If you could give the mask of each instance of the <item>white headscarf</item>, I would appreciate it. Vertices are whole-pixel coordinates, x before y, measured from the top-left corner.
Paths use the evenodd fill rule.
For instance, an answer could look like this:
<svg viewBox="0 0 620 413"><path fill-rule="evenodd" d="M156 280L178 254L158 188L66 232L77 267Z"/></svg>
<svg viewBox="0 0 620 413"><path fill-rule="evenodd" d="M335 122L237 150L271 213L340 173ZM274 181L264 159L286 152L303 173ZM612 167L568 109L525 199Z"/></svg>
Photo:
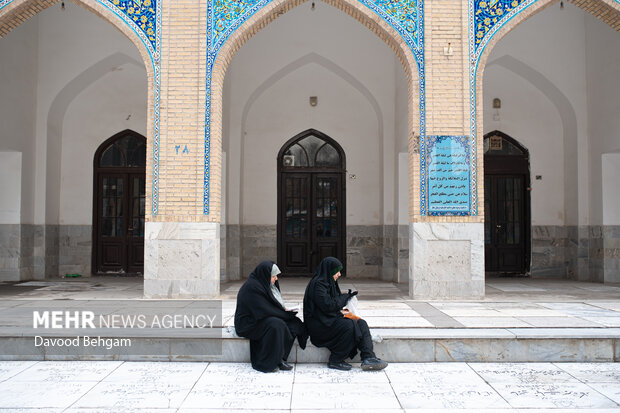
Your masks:
<svg viewBox="0 0 620 413"><path fill-rule="evenodd" d="M282 298L280 290L274 285L276 284L271 284L271 290L272 294L277 301L281 304L282 308L285 308L285 306L283 298ZM271 276L282 274L279 268L276 264L273 264L271 272Z"/></svg>

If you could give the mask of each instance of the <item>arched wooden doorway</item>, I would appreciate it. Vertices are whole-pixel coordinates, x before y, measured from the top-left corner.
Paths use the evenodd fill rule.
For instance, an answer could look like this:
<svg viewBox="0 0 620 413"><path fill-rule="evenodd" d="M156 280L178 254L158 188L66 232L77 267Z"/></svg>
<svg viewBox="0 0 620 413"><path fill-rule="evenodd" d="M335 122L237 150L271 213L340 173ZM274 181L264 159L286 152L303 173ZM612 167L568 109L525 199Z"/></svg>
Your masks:
<svg viewBox="0 0 620 413"><path fill-rule="evenodd" d="M498 131L485 134L484 141L485 234L485 272L490 273L498 273L520 275L528 273L530 269L531 233L529 151L510 136Z"/></svg>
<svg viewBox="0 0 620 413"><path fill-rule="evenodd" d="M93 222L93 274L142 274L144 265L145 181L146 153L146 137L130 130L125 130L106 140L96 151L94 159Z"/></svg>
<svg viewBox="0 0 620 413"><path fill-rule="evenodd" d="M314 129L309 129L297 135L284 144L278 155L278 262L284 275L308 276L313 274L318 264L324 257L333 256L341 260L346 270L346 221L345 171L346 167L345 154L339 144L328 136Z"/></svg>

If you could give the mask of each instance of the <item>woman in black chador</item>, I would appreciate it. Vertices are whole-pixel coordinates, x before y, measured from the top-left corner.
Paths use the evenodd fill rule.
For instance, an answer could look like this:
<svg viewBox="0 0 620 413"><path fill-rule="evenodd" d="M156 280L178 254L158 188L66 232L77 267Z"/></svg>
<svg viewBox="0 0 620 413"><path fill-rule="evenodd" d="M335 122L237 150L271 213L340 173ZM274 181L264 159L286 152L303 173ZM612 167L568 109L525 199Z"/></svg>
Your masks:
<svg viewBox="0 0 620 413"><path fill-rule="evenodd" d="M377 358L374 353L371 336L367 323L362 319L356 317L346 318L343 309L349 299L359 292L348 289L348 293L342 294L336 280L341 276L342 264L337 258L327 257L321 261L314 276L306 288L304 299L304 320L312 343L318 347L327 347L331 352L328 364L329 368L348 371L353 367L343 360L348 357L352 358L360 350L362 360L361 369L366 370L380 370L386 367L387 363Z"/></svg>
<svg viewBox="0 0 620 413"><path fill-rule="evenodd" d="M301 348L305 349L307 338L305 327L301 320L296 317L296 311L287 311L284 306L284 302L281 295L277 275L281 272L273 261L263 261L254 270L238 292L235 316L235 330L239 336L250 339L250 351L252 367L257 370L264 372L272 372L278 369L285 370L292 370L292 366L286 362L296 336Z"/></svg>

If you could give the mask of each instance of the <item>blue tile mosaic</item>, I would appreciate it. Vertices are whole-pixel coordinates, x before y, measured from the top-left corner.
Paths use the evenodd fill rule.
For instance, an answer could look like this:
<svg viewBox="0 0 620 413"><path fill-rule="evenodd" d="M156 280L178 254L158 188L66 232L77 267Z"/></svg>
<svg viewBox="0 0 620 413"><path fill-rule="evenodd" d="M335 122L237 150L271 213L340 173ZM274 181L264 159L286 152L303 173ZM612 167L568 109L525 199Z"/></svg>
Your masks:
<svg viewBox="0 0 620 413"><path fill-rule="evenodd" d="M160 113L160 80L161 68L160 56L161 34L161 0L93 0L97 3L105 7L121 19L140 38L147 50L150 57L154 75L153 89L154 93L153 160L153 177L152 210L153 215L158 215L159 161L159 135ZM15 0L0 0L0 16L3 9ZM80 0L73 0L79 3L89 4Z"/></svg>
<svg viewBox="0 0 620 413"><path fill-rule="evenodd" d="M134 22L147 38L150 43L152 48L156 48L156 35L157 21L156 16L157 0L111 0L110 2L116 9L124 14Z"/></svg>
<svg viewBox="0 0 620 413"><path fill-rule="evenodd" d="M217 0L211 0L208 7L207 30L207 46L205 121L204 181L203 206L204 215L209 215L210 173L210 147L211 99L211 87L213 66L220 50L230 35L257 12L273 0L243 0L239 1ZM374 12L393 28L405 41L411 50L417 62L419 74L420 114L420 138L422 143L425 132L425 104L424 57L424 9L423 0L358 0L361 4Z"/></svg>
<svg viewBox="0 0 620 413"><path fill-rule="evenodd" d="M494 32L496 25L516 11L522 10L521 6L529 0L487 0L485 1L474 1L473 10L475 20L474 25L475 35L474 39L475 49L485 44L484 40L486 35Z"/></svg>

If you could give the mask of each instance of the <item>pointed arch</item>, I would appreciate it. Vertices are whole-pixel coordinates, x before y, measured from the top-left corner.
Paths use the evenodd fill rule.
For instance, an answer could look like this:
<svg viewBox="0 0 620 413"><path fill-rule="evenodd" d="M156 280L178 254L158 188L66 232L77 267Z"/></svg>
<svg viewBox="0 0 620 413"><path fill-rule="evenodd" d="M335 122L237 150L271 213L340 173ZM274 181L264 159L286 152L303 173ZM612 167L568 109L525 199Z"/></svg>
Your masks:
<svg viewBox="0 0 620 413"><path fill-rule="evenodd" d="M205 138L205 164L204 215L210 215L208 221L219 222L221 214L221 200L217 198L210 199L210 194L220 196L222 192L221 184L222 146L222 138L223 84L228 66L236 53L250 38L277 18L306 0L274 0L263 6L261 10L250 17L225 40L212 61L208 62L207 73L207 86ZM385 20L359 0L328 0L327 3L354 18L372 31L395 52L404 69L408 84L408 135L410 141L424 133L424 93L423 40L419 40L422 52L419 56L414 54L411 47L399 32ZM418 145L410 144L410 166L414 168L414 150ZM419 111L414 111L415 104L419 104ZM410 209L412 209L413 199L410 195ZM210 176L218 177L211 182Z"/></svg>
<svg viewBox="0 0 620 413"><path fill-rule="evenodd" d="M148 94L147 103L147 153L153 154L147 158L147 170L153 170L152 174L147 174L147 188L151 187L152 191L147 191L147 203L152 203L151 214L158 214L159 139L160 97L160 81L161 9L161 0L148 0L154 12L152 16L154 29L147 33L135 24L136 23L111 2L107 0L71 0L75 3L98 16L109 23L127 37L138 50L140 54L147 73ZM28 19L53 5L58 3L58 0L0 0L0 39Z"/></svg>
<svg viewBox="0 0 620 413"><path fill-rule="evenodd" d="M346 170L346 156L344 150L338 142L324 133L312 128L311 128L301 132L290 139L284 144L282 146L278 154L278 165L283 165L283 158L288 150L293 146L297 144L304 139L311 136L315 136L324 142L324 144L330 145L337 151L339 158L339 164L338 168L343 171ZM308 168L312 160L308 157ZM304 149L303 151L307 157L308 153ZM318 157L319 149L316 154Z"/></svg>
<svg viewBox="0 0 620 413"><path fill-rule="evenodd" d="M519 26L522 22L539 13L548 7L559 2L556 0L514 0L509 8L502 9L502 13L495 13L502 17L486 25L482 20L485 14L479 12L483 0L469 0L469 46L470 108L470 131L477 149L478 154L482 153L483 139L478 139L478 135L483 132L483 92L483 74L490 54L497 43L512 30ZM620 0L568 0L569 2L600 19L615 30L620 32ZM507 6L496 2L484 2L485 6L499 8ZM477 175L483 176L483 162L477 162ZM477 185L478 189L482 189L482 185L479 181ZM480 29L481 25L486 27Z"/></svg>

